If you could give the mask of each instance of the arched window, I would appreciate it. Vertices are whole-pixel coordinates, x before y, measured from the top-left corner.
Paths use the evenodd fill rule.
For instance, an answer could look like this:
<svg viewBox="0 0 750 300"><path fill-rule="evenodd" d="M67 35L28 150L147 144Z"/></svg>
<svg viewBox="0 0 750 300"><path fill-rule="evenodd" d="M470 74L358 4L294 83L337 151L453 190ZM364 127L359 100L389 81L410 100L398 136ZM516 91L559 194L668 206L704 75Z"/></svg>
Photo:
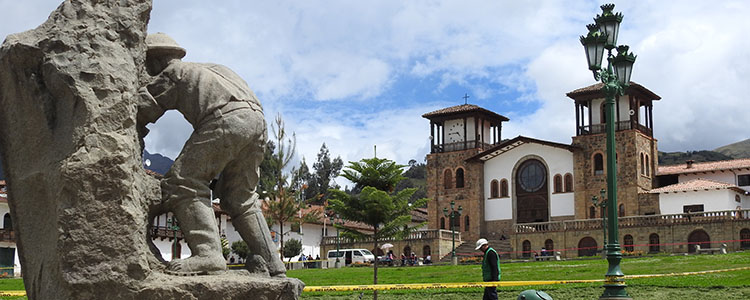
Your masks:
<svg viewBox="0 0 750 300"><path fill-rule="evenodd" d="M589 209L589 218L592 219L596 218L596 208L593 206L592 205Z"/></svg>
<svg viewBox="0 0 750 300"><path fill-rule="evenodd" d="M618 213L618 217L624 217L625 215L625 211L624 204L620 204L619 206Z"/></svg>
<svg viewBox="0 0 750 300"><path fill-rule="evenodd" d="M651 233L649 237L649 253L658 253L660 250L660 242L659 235L655 233Z"/></svg>
<svg viewBox="0 0 750 300"><path fill-rule="evenodd" d="M470 220L468 215L466 216L465 217L465 226L464 231L468 232L469 230Z"/></svg>
<svg viewBox="0 0 750 300"><path fill-rule="evenodd" d="M545 246L544 245L545 250L551 253L554 251L554 244L553 240L549 239L547 239L544 244Z"/></svg>
<svg viewBox="0 0 750 300"><path fill-rule="evenodd" d="M623 243L625 251L632 252L634 251L634 247L633 244L634 244L632 235L628 235L630 234L623 236Z"/></svg>
<svg viewBox="0 0 750 300"><path fill-rule="evenodd" d="M600 175L604 174L604 168L603 155L600 153L596 153L593 158L594 172L595 175Z"/></svg>
<svg viewBox="0 0 750 300"><path fill-rule="evenodd" d="M498 198L499 196L499 192L498 181L493 179L490 184L490 198Z"/></svg>
<svg viewBox="0 0 750 300"><path fill-rule="evenodd" d="M456 188L463 188L464 186L464 172L463 168L458 168L456 171Z"/></svg>
<svg viewBox="0 0 750 300"><path fill-rule="evenodd" d="M440 219L440 229L445 229L445 219L446 218L442 217Z"/></svg>
<svg viewBox="0 0 750 300"><path fill-rule="evenodd" d="M554 184L554 193L559 193L563 192L563 188L562 177L560 174L556 174L553 178Z"/></svg>
<svg viewBox="0 0 750 300"><path fill-rule="evenodd" d="M646 171L646 176L650 176L650 158L648 154L646 155L645 156L645 160L646 166L645 173Z"/></svg>
<svg viewBox="0 0 750 300"><path fill-rule="evenodd" d="M502 179L501 181L500 188L500 197L509 197L508 184L507 180L506 179Z"/></svg>
<svg viewBox="0 0 750 300"><path fill-rule="evenodd" d="M743 228L740 232L740 240L741 240L740 244L740 248L743 249L750 249L750 229L746 228Z"/></svg>
<svg viewBox="0 0 750 300"><path fill-rule="evenodd" d="M410 246L405 246L403 249L403 254L407 256L409 256L411 254L412 250Z"/></svg>
<svg viewBox="0 0 750 300"><path fill-rule="evenodd" d="M452 186L452 174L451 170L445 170L444 173L444 188L446 189L450 189Z"/></svg>
<svg viewBox="0 0 750 300"><path fill-rule="evenodd" d="M13 230L12 222L11 217L9 213L7 213L4 215L3 224L3 228L6 230Z"/></svg>
<svg viewBox="0 0 750 300"><path fill-rule="evenodd" d="M646 168L645 159L643 155L643 153L641 153L641 175L646 175Z"/></svg>
<svg viewBox="0 0 750 300"><path fill-rule="evenodd" d="M573 192L573 178L572 174L568 173L566 173L564 177L564 191L567 192Z"/></svg>
<svg viewBox="0 0 750 300"><path fill-rule="evenodd" d="M429 245L425 245L423 248L423 253L422 251L423 256L431 255L431 249Z"/></svg>
<svg viewBox="0 0 750 300"><path fill-rule="evenodd" d="M527 258L531 257L531 245L529 240L524 240L522 244L522 257Z"/></svg>

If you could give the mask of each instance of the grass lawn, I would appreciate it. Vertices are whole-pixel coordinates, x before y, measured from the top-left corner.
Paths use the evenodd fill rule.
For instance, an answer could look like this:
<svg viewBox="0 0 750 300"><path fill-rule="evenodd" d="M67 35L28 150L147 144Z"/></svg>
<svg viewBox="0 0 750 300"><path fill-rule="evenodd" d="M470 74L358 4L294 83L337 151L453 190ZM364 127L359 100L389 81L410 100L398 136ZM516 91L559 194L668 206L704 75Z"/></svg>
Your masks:
<svg viewBox="0 0 750 300"><path fill-rule="evenodd" d="M627 280L629 294L635 299L709 299L715 297L726 299L750 299L750 270L699 275L633 279ZM741 267L750 267L750 252L720 255L661 256L624 259L622 263L623 272L628 275L674 273L725 269ZM507 263L501 264L502 281L539 280L601 279L607 268L607 260L599 259L583 260ZM481 281L481 271L479 265L399 267L379 268L379 283L424 283ZM337 270L333 269L321 270L314 269L289 271L288 276L301 279L309 286L325 285L372 284L372 268L345 268ZM582 284L576 284L521 287L504 287L498 289L499 299L515 299L520 292L526 289L544 290L556 299L597 299L602 293L601 283ZM396 291L379 291L379 299L480 299L483 291L477 288L461 289ZM351 299L355 296L359 296L359 292L309 292L302 295L303 299ZM363 299L371 298L371 293L364 293Z"/></svg>
<svg viewBox="0 0 750 300"><path fill-rule="evenodd" d="M627 280L629 294L635 299L710 299L714 298L729 299L750 299L750 270L697 275L634 279ZM735 268L740 267L750 267L750 251L723 255L660 256L637 258L625 258L622 263L623 272L628 275L676 273ZM507 263L501 263L502 281L541 280L602 279L607 267L607 262L603 259ZM480 265L465 265L455 266L441 265L439 266L405 267L389 267L379 268L379 283L427 283L470 282L481 281ZM309 286L332 285L359 285L372 283L373 269L366 267L349 267L340 269L320 269L290 270L287 276L301 279ZM602 293L601 283L580 283L574 284L521 287L506 287L498 288L499 299L515 299L520 292L526 289L534 289L543 290L556 299L597 299ZM482 289L476 288L461 289L386 291L379 291L379 299L397 299L401 300L422 299L482 299ZM301 298L306 299L359 299L360 292L305 292ZM23 282L19 279L1 279L0 290L23 290ZM364 292L362 299L371 299L372 292ZM24 297L0 297L0 299L27 299Z"/></svg>

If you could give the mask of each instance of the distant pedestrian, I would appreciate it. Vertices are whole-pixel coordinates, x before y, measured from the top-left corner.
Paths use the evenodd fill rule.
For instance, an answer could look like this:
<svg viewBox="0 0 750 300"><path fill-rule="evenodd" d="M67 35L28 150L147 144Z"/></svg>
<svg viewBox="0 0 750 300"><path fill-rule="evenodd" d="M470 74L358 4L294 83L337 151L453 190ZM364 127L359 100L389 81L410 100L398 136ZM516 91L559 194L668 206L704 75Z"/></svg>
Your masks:
<svg viewBox="0 0 750 300"><path fill-rule="evenodd" d="M482 263L482 273L483 281L487 282L500 281L501 273L500 275L499 257L496 251L490 247L488 241L482 238L477 241L475 250L480 250L480 248L484 255ZM496 300L498 299L496 287L485 287L483 298L483 300Z"/></svg>
<svg viewBox="0 0 750 300"><path fill-rule="evenodd" d="M402 253L400 259L401 257L401 266L405 266L406 264L406 257L404 253Z"/></svg>

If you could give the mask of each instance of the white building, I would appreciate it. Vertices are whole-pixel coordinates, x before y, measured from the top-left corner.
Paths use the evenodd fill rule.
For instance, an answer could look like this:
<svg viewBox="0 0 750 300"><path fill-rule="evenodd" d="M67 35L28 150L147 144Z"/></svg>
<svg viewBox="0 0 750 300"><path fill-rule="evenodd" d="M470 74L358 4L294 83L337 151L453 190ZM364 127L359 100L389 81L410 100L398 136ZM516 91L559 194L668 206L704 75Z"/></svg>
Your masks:
<svg viewBox="0 0 750 300"><path fill-rule="evenodd" d="M3 216L2 229L0 232L0 277L17 276L21 275L20 261L18 252L16 248L15 235L13 228L7 196L7 188L5 180L0 180L0 216Z"/></svg>

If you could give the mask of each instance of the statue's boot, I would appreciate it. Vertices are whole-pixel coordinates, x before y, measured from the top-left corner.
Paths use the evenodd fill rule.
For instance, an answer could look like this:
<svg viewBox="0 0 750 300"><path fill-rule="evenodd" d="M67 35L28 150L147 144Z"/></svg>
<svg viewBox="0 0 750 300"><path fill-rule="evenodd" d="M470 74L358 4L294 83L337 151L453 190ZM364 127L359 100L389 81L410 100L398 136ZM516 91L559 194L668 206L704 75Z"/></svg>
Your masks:
<svg viewBox="0 0 750 300"><path fill-rule="evenodd" d="M197 274L207 274L212 272L221 271L226 269L226 262L222 254L222 249L217 226L216 226L214 213L210 204L197 201L186 201L175 206L173 212L179 221L179 226L192 253L191 257L184 259L175 259L169 262L167 266L167 272L175 274L184 274L188 275Z"/></svg>
<svg viewBox="0 0 750 300"><path fill-rule="evenodd" d="M262 267L249 265L255 263L265 263L270 276L281 277L285 277L286 271L284 265L279 256L276 245L273 243L268 226L261 211L249 211L237 217L232 217L232 224L246 243L251 254L259 256L262 259L249 259L247 262L249 270L258 269L262 269Z"/></svg>

